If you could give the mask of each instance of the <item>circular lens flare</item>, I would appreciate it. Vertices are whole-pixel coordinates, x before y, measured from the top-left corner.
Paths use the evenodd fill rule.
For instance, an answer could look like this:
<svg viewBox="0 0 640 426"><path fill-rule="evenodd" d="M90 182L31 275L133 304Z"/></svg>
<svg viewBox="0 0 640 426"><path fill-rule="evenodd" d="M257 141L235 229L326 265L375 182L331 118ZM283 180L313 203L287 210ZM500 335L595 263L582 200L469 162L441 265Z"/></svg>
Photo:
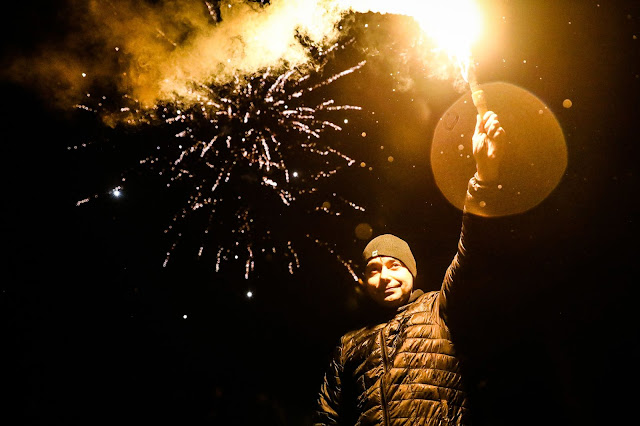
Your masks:
<svg viewBox="0 0 640 426"><path fill-rule="evenodd" d="M504 216L525 212L542 202L557 186L567 167L567 149L564 134L554 114L541 100L528 91L512 84L501 82L483 84L490 109L496 113L508 136L500 172L499 190L505 192L500 204L485 216ZM459 209L463 209L468 181L475 172L475 160L473 156L471 137L474 131L477 111L468 92L457 100L441 117L434 133L431 151L432 172L439 189L449 202Z"/></svg>

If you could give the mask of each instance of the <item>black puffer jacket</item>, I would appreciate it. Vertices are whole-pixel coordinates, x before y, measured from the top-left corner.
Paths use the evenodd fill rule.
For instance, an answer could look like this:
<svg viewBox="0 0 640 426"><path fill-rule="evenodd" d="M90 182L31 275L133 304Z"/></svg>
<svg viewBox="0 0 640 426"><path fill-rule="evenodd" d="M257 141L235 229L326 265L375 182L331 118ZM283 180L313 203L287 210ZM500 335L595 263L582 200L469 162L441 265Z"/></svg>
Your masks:
<svg viewBox="0 0 640 426"><path fill-rule="evenodd" d="M324 379L319 398L315 424L339 425L468 425L470 420L467 397L464 391L460 365L448 325L448 316L452 309L460 308L460 289L468 285L465 281L474 280L486 267L483 244L486 239L485 219L468 212L477 211L482 200L482 208L486 208L488 200L495 201L493 192L471 180L457 253L447 271L440 290L427 293L414 292L409 303L401 308L387 321L350 332L343 336Z"/></svg>

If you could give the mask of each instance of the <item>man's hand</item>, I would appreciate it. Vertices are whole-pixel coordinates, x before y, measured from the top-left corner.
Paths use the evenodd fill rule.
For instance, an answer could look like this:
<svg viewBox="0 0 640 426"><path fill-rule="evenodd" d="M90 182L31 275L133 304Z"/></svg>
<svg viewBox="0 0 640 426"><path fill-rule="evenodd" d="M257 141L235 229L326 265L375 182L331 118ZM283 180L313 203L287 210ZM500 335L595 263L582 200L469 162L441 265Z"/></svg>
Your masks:
<svg viewBox="0 0 640 426"><path fill-rule="evenodd" d="M503 154L506 136L504 129L501 127L496 114L491 111L487 111L483 117L477 116L477 121L474 135L472 139L473 149L473 153L476 161L477 179L482 182L495 182L498 178L500 161Z"/></svg>

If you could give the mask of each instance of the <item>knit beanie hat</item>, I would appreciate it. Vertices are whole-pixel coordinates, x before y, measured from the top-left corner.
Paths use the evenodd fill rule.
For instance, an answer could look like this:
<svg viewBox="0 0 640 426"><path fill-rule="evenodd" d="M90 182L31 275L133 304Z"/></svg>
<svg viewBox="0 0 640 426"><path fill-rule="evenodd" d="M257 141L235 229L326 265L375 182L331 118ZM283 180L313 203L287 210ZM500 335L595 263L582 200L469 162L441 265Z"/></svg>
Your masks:
<svg viewBox="0 0 640 426"><path fill-rule="evenodd" d="M415 278L417 275L417 269L416 262L408 244L403 240L391 234L384 234L374 238L368 243L363 252L363 257L365 264L371 259L378 256L388 256L400 260L404 265L412 274Z"/></svg>

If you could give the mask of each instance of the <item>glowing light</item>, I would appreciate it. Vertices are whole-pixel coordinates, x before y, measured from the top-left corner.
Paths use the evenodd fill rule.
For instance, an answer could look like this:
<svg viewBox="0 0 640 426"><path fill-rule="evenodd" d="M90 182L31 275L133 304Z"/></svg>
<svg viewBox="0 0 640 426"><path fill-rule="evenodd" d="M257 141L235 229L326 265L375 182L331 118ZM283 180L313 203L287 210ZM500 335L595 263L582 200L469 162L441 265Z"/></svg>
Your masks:
<svg viewBox="0 0 640 426"><path fill-rule="evenodd" d="M253 297L253 293L252 291L248 291L246 294L247 299L248 298L252 298Z"/></svg>
<svg viewBox="0 0 640 426"><path fill-rule="evenodd" d="M374 12L404 15L413 17L427 36L433 40L437 46L437 50L444 52L460 66L462 73L466 80L471 59L472 46L483 31L482 16L475 0L425 0L421 1L409 0L397 0L390 2L386 0L338 0L344 7L348 7L357 12Z"/></svg>
<svg viewBox="0 0 640 426"><path fill-rule="evenodd" d="M186 318L188 317L185 313L182 318L184 319L188 319Z"/></svg>
<svg viewBox="0 0 640 426"><path fill-rule="evenodd" d="M472 45L482 31L480 13L474 1L468 0L444 1L430 1L416 2L418 10L414 16L424 31L435 40L437 44L452 57L464 62L470 59Z"/></svg>

